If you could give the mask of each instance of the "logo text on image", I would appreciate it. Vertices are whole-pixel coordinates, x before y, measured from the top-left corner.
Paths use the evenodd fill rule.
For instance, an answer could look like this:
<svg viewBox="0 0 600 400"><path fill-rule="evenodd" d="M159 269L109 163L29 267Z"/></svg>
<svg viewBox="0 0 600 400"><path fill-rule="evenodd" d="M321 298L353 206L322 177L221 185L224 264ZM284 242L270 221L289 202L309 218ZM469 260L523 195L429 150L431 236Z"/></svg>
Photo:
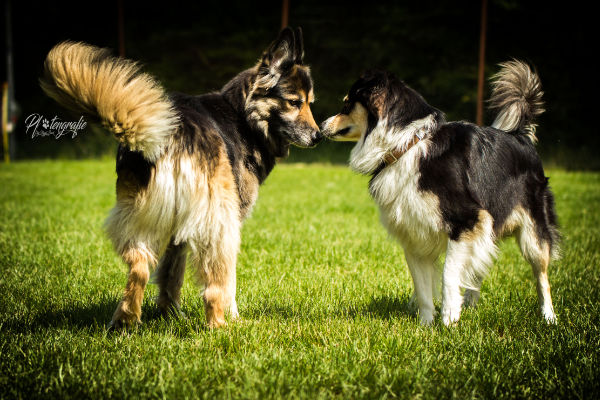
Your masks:
<svg viewBox="0 0 600 400"><path fill-rule="evenodd" d="M48 119L41 114L33 113L25 119L26 134L31 134L31 138L39 137L52 136L56 139L71 133L71 138L75 138L80 131L86 128L87 124L82 115L78 121L63 121L58 116Z"/></svg>

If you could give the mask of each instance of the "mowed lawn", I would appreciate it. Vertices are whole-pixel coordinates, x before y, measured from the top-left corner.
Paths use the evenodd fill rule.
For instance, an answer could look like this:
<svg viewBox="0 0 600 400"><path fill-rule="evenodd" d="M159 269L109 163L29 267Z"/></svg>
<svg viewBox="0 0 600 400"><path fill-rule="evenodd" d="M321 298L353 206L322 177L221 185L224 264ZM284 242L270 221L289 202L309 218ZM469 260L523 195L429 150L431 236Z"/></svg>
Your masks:
<svg viewBox="0 0 600 400"><path fill-rule="evenodd" d="M600 174L548 171L564 236L561 260L552 265L549 273L559 325L549 327L540 317L531 269L520 255L513 239L502 243L500 255L483 286L479 307L465 311L457 327L445 328L438 319L432 327L421 327L408 304L413 289L401 248L389 238L379 223L377 208L367 194L367 178L356 175L343 166L279 165L263 186L252 216L246 221L238 264L238 301L241 319L220 330L206 330L202 301L192 268L188 268L181 303L187 319L162 320L153 301L158 288L149 284L143 308L143 325L128 333L110 334L105 330L125 284L126 269L104 234L101 226L114 201L114 161L71 161L67 162L26 162L0 166L0 398L421 398L598 398L600 387Z"/></svg>

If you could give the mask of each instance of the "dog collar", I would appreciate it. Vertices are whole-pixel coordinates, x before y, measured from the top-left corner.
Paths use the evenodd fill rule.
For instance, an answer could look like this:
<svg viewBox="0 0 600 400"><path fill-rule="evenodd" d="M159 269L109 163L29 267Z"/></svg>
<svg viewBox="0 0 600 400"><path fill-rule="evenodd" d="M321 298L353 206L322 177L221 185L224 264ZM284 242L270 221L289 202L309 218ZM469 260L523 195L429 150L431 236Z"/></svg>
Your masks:
<svg viewBox="0 0 600 400"><path fill-rule="evenodd" d="M421 141L424 137L424 135L418 132L414 137L412 141L407 145L405 149L401 149L397 148L393 150L388 150L383 157L383 161L386 167L398 161L398 159L414 146Z"/></svg>

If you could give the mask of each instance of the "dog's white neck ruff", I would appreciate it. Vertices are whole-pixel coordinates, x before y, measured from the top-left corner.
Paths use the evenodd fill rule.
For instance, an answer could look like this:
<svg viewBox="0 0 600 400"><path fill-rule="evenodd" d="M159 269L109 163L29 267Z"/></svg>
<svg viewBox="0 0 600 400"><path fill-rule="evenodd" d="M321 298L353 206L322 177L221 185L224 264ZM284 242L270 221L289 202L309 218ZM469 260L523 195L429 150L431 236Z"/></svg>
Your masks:
<svg viewBox="0 0 600 400"><path fill-rule="evenodd" d="M442 223L438 199L430 193L425 193L418 189L420 159L426 155L430 141L426 139L438 129L439 119L434 113L421 119L416 120L402 128L389 127L386 120L380 121L369 136L362 138L352 150L350 164L355 171L365 174L371 174L380 168L388 152L400 151L401 155L393 162L387 165L371 180L370 191L381 212L381 221L391 235L399 240L402 245L418 250L424 254L431 254L443 251L444 239L441 229Z"/></svg>
<svg viewBox="0 0 600 400"><path fill-rule="evenodd" d="M431 193L420 191L419 186L420 173L419 168L422 151L417 149L425 143L421 141L392 164L387 166L372 178L369 189L371 195L379 207L381 221L392 237L398 240L402 246L421 255L439 254L444 250L445 238L442 229L442 219L438 198Z"/></svg>
<svg viewBox="0 0 600 400"><path fill-rule="evenodd" d="M411 144L415 137L422 140L436 129L438 124L437 120L434 114L429 114L428 116L421 119L416 120L412 122L408 125L400 130L398 134L401 135L402 140L399 146L399 150L403 150L406 152Z"/></svg>
<svg viewBox="0 0 600 400"><path fill-rule="evenodd" d="M405 149L400 149L400 148L392 150L388 150L385 155L383 159L384 165L388 166L396 162L408 151L414 146L418 144L426 135L421 133L416 133L411 142L409 142Z"/></svg>
<svg viewBox="0 0 600 400"><path fill-rule="evenodd" d="M420 148L419 152L426 152L427 147L424 139L438 128L438 121L435 114L431 114L426 117L414 121L402 128L392 127L388 127L387 119L380 120L371 133L367 137L363 136L352 150L350 158L350 165L353 170L359 173L368 175L371 174L380 167L382 162L389 164L396 162L398 159L411 150ZM386 159L392 161L386 163Z"/></svg>

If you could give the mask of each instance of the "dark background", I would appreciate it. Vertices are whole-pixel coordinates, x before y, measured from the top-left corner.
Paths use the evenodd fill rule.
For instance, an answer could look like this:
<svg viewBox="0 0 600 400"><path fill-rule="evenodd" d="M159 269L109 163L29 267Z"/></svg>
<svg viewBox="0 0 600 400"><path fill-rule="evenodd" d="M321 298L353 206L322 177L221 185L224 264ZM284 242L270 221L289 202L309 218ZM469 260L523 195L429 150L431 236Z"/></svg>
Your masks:
<svg viewBox="0 0 600 400"><path fill-rule="evenodd" d="M422 94L433 105L445 111L449 120L475 120L481 1L335 2L290 0L289 25L303 27L307 63L311 65L317 99L312 109L317 123L340 110L342 96L364 69L375 67L390 69ZM597 48L590 4L535 1L489 0L486 57L486 79L497 71L497 63L514 58L526 60L537 68L544 87L547 112L540 118L538 149L547 164L571 168L599 169L600 161L595 152L600 142L595 117L597 65L592 59ZM170 90L196 94L218 89L240 71L253 65L270 42L276 37L281 25L281 1L251 2L214 1L208 2L160 2L124 1L125 48L127 57L138 60ZM116 0L103 2L58 2L54 4L12 1L15 95L22 113L16 130L17 158L78 158L114 155L117 142L101 129L90 127L74 139L68 136L60 139L26 137L22 121L32 112L72 119L67 112L59 108L40 91L38 81L45 56L52 46L65 39L80 40L118 51L118 6ZM289 161L346 162L351 144L325 143L315 149L307 150L293 149ZM486 114L485 123L491 123L494 115ZM490 89L486 84L486 99Z"/></svg>

